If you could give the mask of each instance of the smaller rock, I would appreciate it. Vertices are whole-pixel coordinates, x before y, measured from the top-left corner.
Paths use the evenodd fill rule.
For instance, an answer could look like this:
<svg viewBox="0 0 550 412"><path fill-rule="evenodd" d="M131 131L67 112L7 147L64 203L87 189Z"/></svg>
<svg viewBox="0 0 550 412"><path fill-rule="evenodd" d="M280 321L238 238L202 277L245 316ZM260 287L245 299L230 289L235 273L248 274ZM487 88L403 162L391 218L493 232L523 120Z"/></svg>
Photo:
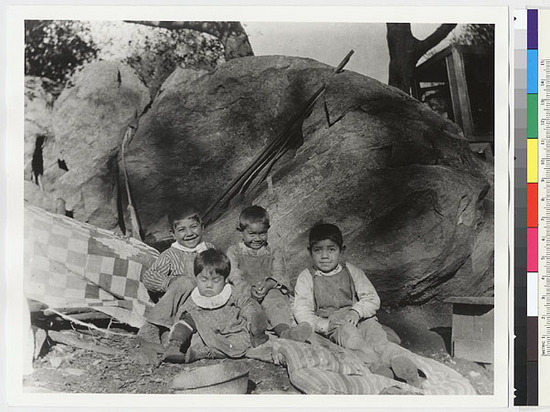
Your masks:
<svg viewBox="0 0 550 412"><path fill-rule="evenodd" d="M34 336L35 343L34 350L33 359L37 359L40 353L41 352L47 336L47 332L43 329L40 328L36 328Z"/></svg>
<svg viewBox="0 0 550 412"><path fill-rule="evenodd" d="M67 368L63 370L65 371L64 372L70 375L79 376L81 376L85 374L85 371L75 368Z"/></svg>
<svg viewBox="0 0 550 412"><path fill-rule="evenodd" d="M471 377L476 378L480 377L482 375L479 373L474 371L470 371L469 374Z"/></svg>
<svg viewBox="0 0 550 412"><path fill-rule="evenodd" d="M55 368L59 368L65 359L61 357L52 356L49 360L50 364Z"/></svg>

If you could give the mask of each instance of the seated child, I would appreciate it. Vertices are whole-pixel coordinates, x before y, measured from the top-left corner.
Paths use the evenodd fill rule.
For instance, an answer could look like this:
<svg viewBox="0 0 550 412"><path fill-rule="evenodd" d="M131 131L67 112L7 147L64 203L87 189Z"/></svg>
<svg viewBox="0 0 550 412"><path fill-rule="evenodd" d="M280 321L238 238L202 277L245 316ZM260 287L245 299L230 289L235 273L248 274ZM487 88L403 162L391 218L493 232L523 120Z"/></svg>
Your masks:
<svg viewBox="0 0 550 412"><path fill-rule="evenodd" d="M268 230L270 226L268 212L260 206L251 206L246 208L241 212L237 229L241 234L242 240L239 244L230 246L226 252L231 262L231 272L229 276L229 282L236 285L244 281L253 298L260 302L276 335L282 338L298 341L305 341L312 335L312 328L307 322L291 327L292 317L288 295L290 287L290 283L285 268L282 252L278 249L268 245Z"/></svg>
<svg viewBox="0 0 550 412"><path fill-rule="evenodd" d="M244 356L249 348L254 347L269 340L265 332L267 325L267 319L258 302L243 293L239 293L226 281L230 273L231 263L224 253L214 249L209 249L197 255L194 264L194 270L197 285L181 308L178 322L171 329L167 348L164 357L164 361L176 363L190 362L204 358L239 358Z"/></svg>
<svg viewBox="0 0 550 412"><path fill-rule="evenodd" d="M294 315L297 321L310 323L314 330L339 345L356 351L374 373L404 380L411 385L420 386L420 379L417 368L398 345L388 340L387 334L378 322L375 315L380 306L380 300L375 289L363 271L351 264L342 262L340 257L345 248L341 231L336 225L322 223L314 226L309 233L309 249L313 268L306 269L299 274L295 288Z"/></svg>
<svg viewBox="0 0 550 412"><path fill-rule="evenodd" d="M193 271L194 260L197 254L215 246L202 240L203 232L203 225L200 215L194 207L188 207L168 216L175 241L168 249L161 253L153 265L143 274L141 279L147 290L161 297L146 317L148 321L137 333L140 338L150 342L160 343L160 334L158 326L169 328L173 325L177 310L189 295L195 286L195 277Z"/></svg>

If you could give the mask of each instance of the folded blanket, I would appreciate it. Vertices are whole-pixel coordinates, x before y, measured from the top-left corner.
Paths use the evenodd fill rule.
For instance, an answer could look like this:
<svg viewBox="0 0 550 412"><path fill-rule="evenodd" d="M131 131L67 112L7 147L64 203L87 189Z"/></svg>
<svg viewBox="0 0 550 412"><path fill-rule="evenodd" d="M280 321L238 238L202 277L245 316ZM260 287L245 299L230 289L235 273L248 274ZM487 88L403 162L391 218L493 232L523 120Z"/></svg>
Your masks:
<svg viewBox="0 0 550 412"><path fill-rule="evenodd" d="M421 357L403 348L403 353L409 356L426 377L420 389L380 375L374 375L370 371L352 351L338 346L315 334L312 344L298 342L282 339L272 339L260 347L248 350L247 357L286 366L288 371L291 383L298 389L307 394L379 394L383 393L402 394L435 395L476 395L475 390L467 380L455 371L433 360Z"/></svg>

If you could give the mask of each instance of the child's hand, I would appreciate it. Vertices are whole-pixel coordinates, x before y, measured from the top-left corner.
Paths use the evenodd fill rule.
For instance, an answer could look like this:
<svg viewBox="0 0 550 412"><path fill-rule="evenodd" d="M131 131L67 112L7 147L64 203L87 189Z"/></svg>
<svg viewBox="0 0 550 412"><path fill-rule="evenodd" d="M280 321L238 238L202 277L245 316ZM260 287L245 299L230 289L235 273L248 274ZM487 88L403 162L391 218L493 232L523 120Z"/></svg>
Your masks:
<svg viewBox="0 0 550 412"><path fill-rule="evenodd" d="M341 323L341 322L333 318L329 318L329 322L328 329L329 334L330 334L340 327Z"/></svg>
<svg viewBox="0 0 550 412"><path fill-rule="evenodd" d="M350 310L344 319L344 323L349 323L353 325L353 326L357 326L359 319L360 318L358 312L357 312L354 310Z"/></svg>
<svg viewBox="0 0 550 412"><path fill-rule="evenodd" d="M252 298L253 298L259 302L261 302L265 296L267 294L263 292L262 284L261 282L259 283L251 286L251 294Z"/></svg>
<svg viewBox="0 0 550 412"><path fill-rule="evenodd" d="M276 285L276 282L271 279L266 279L268 280L258 282L257 284L252 287L252 295L255 299L259 300L263 300L269 291L270 290Z"/></svg>
<svg viewBox="0 0 550 412"><path fill-rule="evenodd" d="M331 333L342 326L344 323L344 317L342 316L338 313L335 313L328 317L329 321L329 327L328 325L329 330L329 333Z"/></svg>

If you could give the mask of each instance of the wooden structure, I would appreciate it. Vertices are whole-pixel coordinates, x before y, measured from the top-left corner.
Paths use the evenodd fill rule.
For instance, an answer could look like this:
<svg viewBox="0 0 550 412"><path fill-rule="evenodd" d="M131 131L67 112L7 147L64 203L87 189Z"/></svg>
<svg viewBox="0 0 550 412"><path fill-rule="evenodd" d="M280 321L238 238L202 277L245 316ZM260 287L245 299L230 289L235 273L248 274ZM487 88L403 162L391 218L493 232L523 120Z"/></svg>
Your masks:
<svg viewBox="0 0 550 412"><path fill-rule="evenodd" d="M458 124L463 130L466 137L473 142L494 143L494 54L469 46L448 46L416 67L413 78L412 91L413 97L428 104L433 109Z"/></svg>
<svg viewBox="0 0 550 412"><path fill-rule="evenodd" d="M494 299L491 297L453 297L445 301L453 304L452 332L451 339L451 354L452 356L482 363L493 363L494 341Z"/></svg>

